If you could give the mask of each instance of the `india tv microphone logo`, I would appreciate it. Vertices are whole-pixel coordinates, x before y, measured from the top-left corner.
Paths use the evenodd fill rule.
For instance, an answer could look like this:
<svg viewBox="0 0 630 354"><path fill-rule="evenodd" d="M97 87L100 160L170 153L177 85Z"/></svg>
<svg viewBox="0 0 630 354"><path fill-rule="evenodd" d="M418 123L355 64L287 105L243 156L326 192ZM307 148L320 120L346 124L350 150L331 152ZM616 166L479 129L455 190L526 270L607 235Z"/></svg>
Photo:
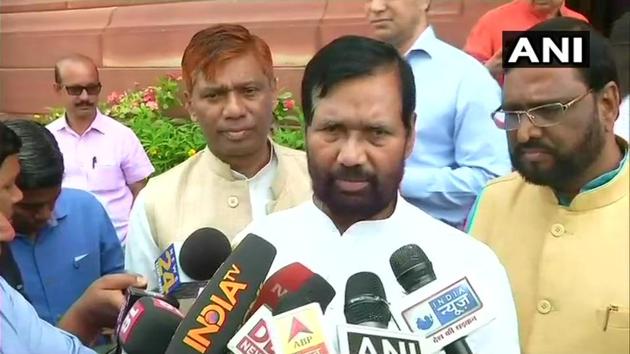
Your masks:
<svg viewBox="0 0 630 354"><path fill-rule="evenodd" d="M590 35L588 31L503 31L503 46L502 59L504 68L533 67L570 67L577 68L590 66Z"/></svg>

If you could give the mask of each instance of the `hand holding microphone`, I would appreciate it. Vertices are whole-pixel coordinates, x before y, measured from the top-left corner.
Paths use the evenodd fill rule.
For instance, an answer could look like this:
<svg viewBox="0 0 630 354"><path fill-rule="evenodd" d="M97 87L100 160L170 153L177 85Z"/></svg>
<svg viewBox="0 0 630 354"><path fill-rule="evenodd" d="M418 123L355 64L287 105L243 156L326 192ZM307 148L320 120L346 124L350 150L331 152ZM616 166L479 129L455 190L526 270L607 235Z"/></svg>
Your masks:
<svg viewBox="0 0 630 354"><path fill-rule="evenodd" d="M59 322L58 327L76 335L84 343L91 343L100 332L101 328L114 328L121 308L125 300L123 290L130 287L145 288L147 283L144 278L136 275L120 273L106 275L94 281L77 301L70 308Z"/></svg>

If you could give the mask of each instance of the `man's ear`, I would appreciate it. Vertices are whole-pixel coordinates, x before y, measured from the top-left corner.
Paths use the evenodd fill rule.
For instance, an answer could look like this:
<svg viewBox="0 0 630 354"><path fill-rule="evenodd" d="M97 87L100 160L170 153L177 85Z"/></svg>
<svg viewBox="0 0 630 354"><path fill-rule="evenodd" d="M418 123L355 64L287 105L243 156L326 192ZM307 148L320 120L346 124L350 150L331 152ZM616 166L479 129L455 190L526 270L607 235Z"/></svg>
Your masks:
<svg viewBox="0 0 630 354"><path fill-rule="evenodd" d="M63 87L61 84L55 82L52 86L53 86L53 90L57 93L61 93L61 91Z"/></svg>
<svg viewBox="0 0 630 354"><path fill-rule="evenodd" d="M605 85L603 89L596 96L597 107L599 115L599 118L604 126L606 132L614 132L614 125L619 113L620 98L619 89L616 83L611 81Z"/></svg>
<svg viewBox="0 0 630 354"><path fill-rule="evenodd" d="M191 121L196 122L197 122L197 118L196 115L192 109L192 106L191 101L192 95L188 90L184 90L183 95L184 107L187 111L189 114Z"/></svg>
<svg viewBox="0 0 630 354"><path fill-rule="evenodd" d="M415 112L412 115L410 124L407 133L405 147L405 158L408 158L411 154L413 150L415 143L415 124L417 116Z"/></svg>

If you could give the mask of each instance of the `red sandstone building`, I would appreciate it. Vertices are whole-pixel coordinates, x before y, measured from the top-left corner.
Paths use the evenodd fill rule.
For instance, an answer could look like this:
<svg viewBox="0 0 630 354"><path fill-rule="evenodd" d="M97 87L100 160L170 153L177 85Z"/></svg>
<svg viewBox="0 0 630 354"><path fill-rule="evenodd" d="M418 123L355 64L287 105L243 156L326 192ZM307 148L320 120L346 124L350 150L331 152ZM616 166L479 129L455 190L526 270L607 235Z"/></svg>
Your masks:
<svg viewBox="0 0 630 354"><path fill-rule="evenodd" d="M177 71L183 50L191 37L198 30L213 24L225 22L241 23L265 39L271 46L281 86L296 92L304 65L317 49L334 38L344 34L369 34L370 30L363 16L363 0L90 0L0 0L0 112L23 114L46 111L46 107L57 105L52 89L54 61L67 53L77 52L93 57L100 69L103 88L102 99L111 91L129 89L137 82L143 85L153 83L158 76ZM469 29L478 18L489 9L509 0L434 0L431 9L431 20L441 38L459 47L463 45Z"/></svg>

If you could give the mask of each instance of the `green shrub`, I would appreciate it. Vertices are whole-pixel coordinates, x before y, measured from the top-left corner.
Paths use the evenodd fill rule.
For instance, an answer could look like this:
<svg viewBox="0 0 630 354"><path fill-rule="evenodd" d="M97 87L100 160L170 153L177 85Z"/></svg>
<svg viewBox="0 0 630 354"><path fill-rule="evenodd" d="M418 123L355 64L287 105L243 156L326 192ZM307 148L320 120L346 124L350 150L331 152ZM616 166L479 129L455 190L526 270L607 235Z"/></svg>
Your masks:
<svg viewBox="0 0 630 354"><path fill-rule="evenodd" d="M206 146L205 136L197 124L187 119L173 118L173 111L182 110L180 87L181 77L168 75L159 79L157 85L144 88L137 87L122 93L112 92L107 96L107 100L99 105L102 112L118 120L132 129L139 139L152 162L156 170L155 175L159 174L182 162ZM304 139L303 128L304 118L301 110L296 104L291 92L284 91L279 95L277 104L274 110L275 121L272 133L272 139L282 145L297 149L304 149ZM50 108L48 114L43 117L36 115L35 119L43 123L47 123L62 116L64 112L63 108Z"/></svg>

